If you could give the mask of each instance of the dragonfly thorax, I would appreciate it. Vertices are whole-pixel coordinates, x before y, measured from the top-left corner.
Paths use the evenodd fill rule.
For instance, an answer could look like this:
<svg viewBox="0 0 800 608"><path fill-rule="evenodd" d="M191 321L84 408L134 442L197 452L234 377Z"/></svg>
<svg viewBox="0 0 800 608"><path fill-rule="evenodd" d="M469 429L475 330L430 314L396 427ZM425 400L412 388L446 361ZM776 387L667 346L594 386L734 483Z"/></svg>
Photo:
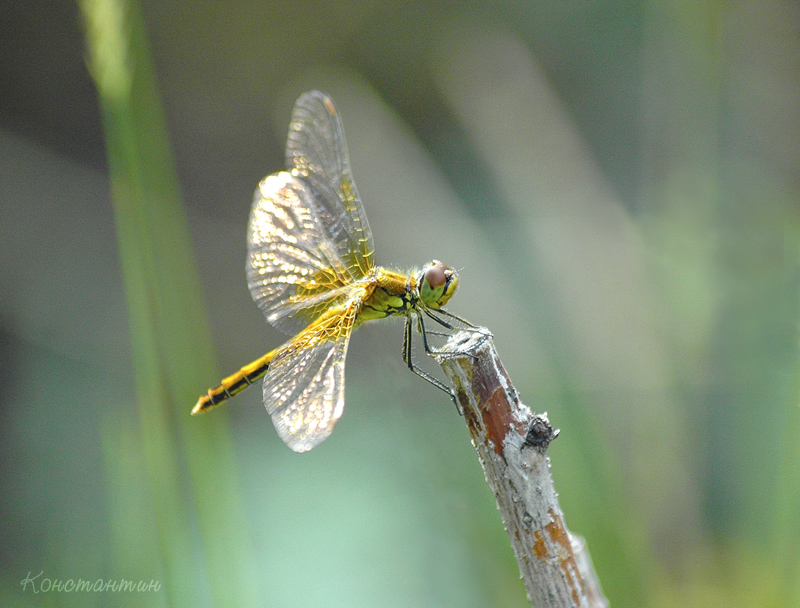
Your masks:
<svg viewBox="0 0 800 608"><path fill-rule="evenodd" d="M445 305L454 293L457 283L457 275L454 271L439 261L432 261L420 270L408 275L379 267L367 281L369 286L360 306L356 326L365 321L393 316L404 316L423 308L438 309Z"/></svg>

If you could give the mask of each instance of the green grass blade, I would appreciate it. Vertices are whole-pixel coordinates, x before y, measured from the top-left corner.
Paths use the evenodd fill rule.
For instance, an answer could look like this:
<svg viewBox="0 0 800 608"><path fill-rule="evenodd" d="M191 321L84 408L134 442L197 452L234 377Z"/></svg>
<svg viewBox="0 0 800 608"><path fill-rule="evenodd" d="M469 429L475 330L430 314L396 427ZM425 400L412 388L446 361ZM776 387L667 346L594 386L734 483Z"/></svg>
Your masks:
<svg viewBox="0 0 800 608"><path fill-rule="evenodd" d="M113 200L129 314L142 448L154 510L170 605L196 604L207 586L214 605L256 605L256 593L231 441L224 414L200 421L188 415L199 391L218 375L199 282L194 266L189 233L168 145L165 124L138 4L122 0L81 0L86 25L90 70L97 86L104 123ZM199 531L205 570L198 573L194 530ZM193 502L186 498L188 485Z"/></svg>

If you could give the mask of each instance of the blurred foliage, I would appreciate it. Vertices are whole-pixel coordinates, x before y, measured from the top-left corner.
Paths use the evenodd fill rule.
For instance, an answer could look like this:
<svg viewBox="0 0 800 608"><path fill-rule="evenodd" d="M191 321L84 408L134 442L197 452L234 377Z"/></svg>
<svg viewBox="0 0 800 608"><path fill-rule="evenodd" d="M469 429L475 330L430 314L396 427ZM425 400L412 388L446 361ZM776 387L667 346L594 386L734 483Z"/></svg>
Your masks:
<svg viewBox="0 0 800 608"><path fill-rule="evenodd" d="M460 286L450 308L492 330L509 373L531 408L546 411L562 433L549 452L569 529L585 537L611 606L800 607L800 421L797 337L800 297L800 72L800 12L793 2L511 1L492 3L370 2L161 3L83 0L89 70L98 88L119 252L114 259L104 177L4 133L0 177L2 198L14 201L0 230L4 375L10 385L2 407L3 495L0 603L11 605L525 606L517 569L465 429L448 404L402 368L399 326L359 328L348 356L347 412L331 439L308 455L296 456L278 441L253 389L224 410L194 420L187 415L198 394L219 379L213 344L229 372L284 339L267 328L244 287L244 227L252 188L263 175L281 168L289 109L300 91L315 87L332 93L344 120L354 171L375 236L378 264L412 265L437 257L461 270ZM31 593L19 581L40 571L53 578L159 580L161 591L142 595ZM88 121L86 105L66 86L43 102L33 93L57 79L57 70L10 61L46 78L14 81L32 108L57 108L48 124ZM188 204L182 207L172 157ZM154 72L144 35L145 23L152 43Z"/></svg>
<svg viewBox="0 0 800 608"><path fill-rule="evenodd" d="M138 5L120 0L86 0L81 5L86 24L89 56L88 65L97 85L105 129L112 194L128 308L139 419L139 447L121 420L104 426L110 497L114 505L124 507L109 519L121 529L128 527L121 518L132 509L118 494L129 493L119 479L136 479L144 463L144 481L151 501L165 593L169 605L198 605L208 593L214 605L254 605L255 589L230 439L223 415L212 425L195 425L186 417L185 407L205 378L218 374L213 361L211 341L198 279L192 263L190 237L169 152L165 126ZM117 570L128 572L139 559L121 533L114 554ZM193 504L178 490L188 481ZM201 545L196 552L193 536L199 532ZM141 525L141 515L132 519Z"/></svg>

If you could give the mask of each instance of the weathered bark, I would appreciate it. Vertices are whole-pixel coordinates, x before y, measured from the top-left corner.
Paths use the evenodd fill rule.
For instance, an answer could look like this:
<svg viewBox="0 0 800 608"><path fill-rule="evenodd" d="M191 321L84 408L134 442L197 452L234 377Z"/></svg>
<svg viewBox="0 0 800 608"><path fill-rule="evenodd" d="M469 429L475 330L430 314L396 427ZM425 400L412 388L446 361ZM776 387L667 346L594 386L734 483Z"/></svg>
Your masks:
<svg viewBox="0 0 800 608"><path fill-rule="evenodd" d="M437 359L452 383L488 483L495 495L498 508L511 542L530 601L535 608L605 608L609 605L602 593L583 539L572 535L567 529L550 474L547 447L558 434L550 424L546 414L534 414L520 399L498 356L489 332L482 328L480 332L463 331L453 336Z"/></svg>

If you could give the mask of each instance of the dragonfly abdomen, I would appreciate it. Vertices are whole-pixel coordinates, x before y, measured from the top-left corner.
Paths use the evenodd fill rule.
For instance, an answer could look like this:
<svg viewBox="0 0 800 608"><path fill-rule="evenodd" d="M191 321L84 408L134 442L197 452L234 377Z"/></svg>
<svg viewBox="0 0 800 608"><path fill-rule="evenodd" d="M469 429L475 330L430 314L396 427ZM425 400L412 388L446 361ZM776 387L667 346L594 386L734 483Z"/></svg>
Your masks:
<svg viewBox="0 0 800 608"><path fill-rule="evenodd" d="M237 372L223 379L219 385L210 389L205 395L201 396L192 411L192 415L201 413L215 406L232 397L263 377L264 377L276 353L277 349L267 353L262 357L243 367Z"/></svg>

